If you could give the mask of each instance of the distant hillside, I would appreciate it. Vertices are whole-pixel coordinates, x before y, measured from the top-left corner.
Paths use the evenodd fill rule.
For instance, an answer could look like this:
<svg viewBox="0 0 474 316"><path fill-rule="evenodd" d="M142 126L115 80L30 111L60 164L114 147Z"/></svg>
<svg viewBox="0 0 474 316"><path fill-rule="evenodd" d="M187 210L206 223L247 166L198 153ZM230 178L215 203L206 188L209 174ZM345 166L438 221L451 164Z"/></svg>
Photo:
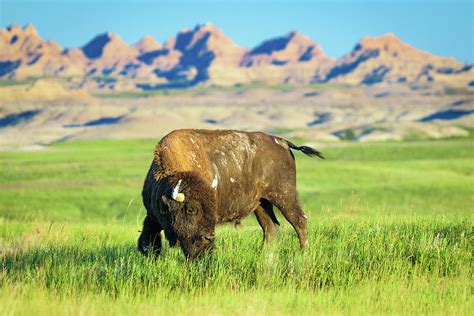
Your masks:
<svg viewBox="0 0 474 316"><path fill-rule="evenodd" d="M336 63L319 81L328 82L340 81L348 83L372 85L383 82L396 83L400 83L429 82L449 79L446 77L456 77L463 78L467 81L469 77L473 78L472 66L461 64L453 58L446 58L437 56L417 49L403 42L393 34L386 34L378 37L366 37L356 44L353 50L339 59Z"/></svg>
<svg viewBox="0 0 474 316"><path fill-rule="evenodd" d="M0 79L20 79L43 77L57 77L67 79L69 89L104 90L149 90L171 88L185 88L204 83L227 86L252 82L273 83L295 83L300 84L324 82L334 82L369 85L382 84L399 84L436 83L458 87L472 87L474 75L472 65L463 64L452 58L439 57L417 49L401 41L393 34L364 38L347 54L337 60L326 55L318 44L299 32L291 32L283 36L264 41L256 47L249 49L239 47L216 26L209 23L180 31L176 36L161 44L148 35L132 45L123 42L117 34L111 33L100 34L80 48L64 49L54 42L43 40L32 24L21 27L15 24L0 30Z"/></svg>

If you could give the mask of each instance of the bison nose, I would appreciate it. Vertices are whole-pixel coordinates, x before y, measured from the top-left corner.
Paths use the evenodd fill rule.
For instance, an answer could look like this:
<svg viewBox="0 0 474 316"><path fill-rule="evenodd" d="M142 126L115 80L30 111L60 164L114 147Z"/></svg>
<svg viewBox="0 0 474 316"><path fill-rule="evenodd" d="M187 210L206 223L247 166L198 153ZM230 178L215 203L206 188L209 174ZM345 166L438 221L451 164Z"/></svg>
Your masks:
<svg viewBox="0 0 474 316"><path fill-rule="evenodd" d="M204 238L209 241L212 242L214 240L215 236L213 235L208 235L210 236L205 236Z"/></svg>

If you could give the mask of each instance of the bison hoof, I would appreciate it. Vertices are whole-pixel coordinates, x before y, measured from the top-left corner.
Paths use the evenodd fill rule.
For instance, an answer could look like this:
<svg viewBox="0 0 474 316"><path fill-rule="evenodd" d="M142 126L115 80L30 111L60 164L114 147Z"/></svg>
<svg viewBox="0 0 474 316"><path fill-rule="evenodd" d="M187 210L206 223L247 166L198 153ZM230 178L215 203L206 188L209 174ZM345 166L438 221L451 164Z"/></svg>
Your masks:
<svg viewBox="0 0 474 316"><path fill-rule="evenodd" d="M141 245L139 248L140 252L145 255L147 255L149 250L149 247L146 245Z"/></svg>
<svg viewBox="0 0 474 316"><path fill-rule="evenodd" d="M139 241L138 245L138 249L140 253L146 256L152 255L154 256L158 256L160 253L161 248L154 247L154 245L143 243Z"/></svg>

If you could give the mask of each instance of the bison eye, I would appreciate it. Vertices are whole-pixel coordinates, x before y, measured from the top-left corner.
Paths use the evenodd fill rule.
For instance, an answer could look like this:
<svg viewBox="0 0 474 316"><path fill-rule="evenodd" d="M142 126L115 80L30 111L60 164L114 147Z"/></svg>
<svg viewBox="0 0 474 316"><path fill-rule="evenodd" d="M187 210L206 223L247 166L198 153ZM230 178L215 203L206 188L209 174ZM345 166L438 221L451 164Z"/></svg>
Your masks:
<svg viewBox="0 0 474 316"><path fill-rule="evenodd" d="M186 208L186 213L191 215L195 215L197 213L197 209L193 208Z"/></svg>

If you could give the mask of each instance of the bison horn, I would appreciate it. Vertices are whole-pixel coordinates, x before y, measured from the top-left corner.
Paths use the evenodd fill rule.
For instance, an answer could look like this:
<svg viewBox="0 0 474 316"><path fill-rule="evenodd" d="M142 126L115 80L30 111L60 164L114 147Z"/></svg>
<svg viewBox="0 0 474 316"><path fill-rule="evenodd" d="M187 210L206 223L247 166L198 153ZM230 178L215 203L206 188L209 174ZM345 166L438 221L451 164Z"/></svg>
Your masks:
<svg viewBox="0 0 474 316"><path fill-rule="evenodd" d="M175 199L174 197L174 200L181 203L184 202L185 198L185 195L182 193L178 193L176 197Z"/></svg>
<svg viewBox="0 0 474 316"><path fill-rule="evenodd" d="M182 203L185 199L185 195L183 193L179 193L180 186L182 181L182 179L181 178L178 182L178 184L176 186L173 190L172 194L172 198L176 201Z"/></svg>

